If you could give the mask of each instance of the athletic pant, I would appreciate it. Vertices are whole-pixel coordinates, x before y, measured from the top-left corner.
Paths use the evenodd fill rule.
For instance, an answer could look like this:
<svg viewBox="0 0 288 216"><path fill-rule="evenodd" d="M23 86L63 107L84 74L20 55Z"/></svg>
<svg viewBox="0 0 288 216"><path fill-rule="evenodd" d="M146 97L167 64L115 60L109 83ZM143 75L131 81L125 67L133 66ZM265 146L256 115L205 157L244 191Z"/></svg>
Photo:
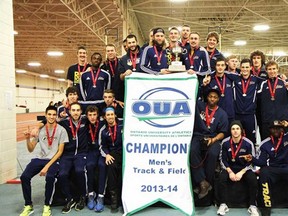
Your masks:
<svg viewBox="0 0 288 216"><path fill-rule="evenodd" d="M115 158L113 159L115 159L113 163L109 165L107 165L108 184L108 188L110 192L112 191L116 193L118 197L121 197L122 179L122 152L112 152L109 154Z"/></svg>
<svg viewBox="0 0 288 216"><path fill-rule="evenodd" d="M217 161L219 157L220 149L220 142L218 141L209 146L203 157L202 156L202 151L201 153L202 145L201 141L204 137L196 136L192 138L190 150L190 161L192 178L193 182L197 185L202 181L206 179L212 186L214 182L215 172Z"/></svg>
<svg viewBox="0 0 288 216"><path fill-rule="evenodd" d="M63 194L68 201L72 199L73 198L70 189L69 175L73 167L74 169L77 182L77 186L79 189L81 197L82 196L86 196L87 192L87 188L86 161L87 154L79 154L77 155L63 155L60 160L59 175L59 180Z"/></svg>
<svg viewBox="0 0 288 216"><path fill-rule="evenodd" d="M86 168L87 166L88 187L88 191L89 193L94 191L94 186L95 168L97 167L98 169L98 194L104 194L105 190L106 178L106 169L105 158L101 156L101 155L98 149L97 148L89 149L87 157L87 163Z"/></svg>
<svg viewBox="0 0 288 216"><path fill-rule="evenodd" d="M31 179L41 171L50 160L47 160L35 158L36 159L32 159L25 169L20 178L21 180L22 190L25 202L25 205L32 205L31 190ZM45 205L49 205L52 203L53 197L55 190L55 185L57 181L56 177L59 170L59 162L57 161L51 165L48 170L46 175L45 194Z"/></svg>
<svg viewBox="0 0 288 216"><path fill-rule="evenodd" d="M248 170L242 177L240 181L245 183L246 187L250 188L249 189L249 204L252 205L256 205L257 192L258 184L257 177L255 173L250 170ZM222 170L220 174L219 180L220 182L220 203L225 203L229 202L228 191L228 183L233 182L230 180L228 172L226 170Z"/></svg>
<svg viewBox="0 0 288 216"><path fill-rule="evenodd" d="M280 179L288 180L288 167L281 168L279 167L271 167L267 166L262 168L261 168L259 177L260 191L261 198L260 201L259 206L271 208L272 206L272 200L271 195L272 197L271 191L272 187L279 182Z"/></svg>

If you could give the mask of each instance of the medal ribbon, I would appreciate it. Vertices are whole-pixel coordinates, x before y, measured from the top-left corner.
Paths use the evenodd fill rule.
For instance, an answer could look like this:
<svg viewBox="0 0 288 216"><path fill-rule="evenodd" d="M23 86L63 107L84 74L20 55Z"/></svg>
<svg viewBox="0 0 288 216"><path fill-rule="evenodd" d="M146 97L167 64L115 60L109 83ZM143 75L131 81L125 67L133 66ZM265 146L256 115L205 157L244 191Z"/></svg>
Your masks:
<svg viewBox="0 0 288 216"><path fill-rule="evenodd" d="M278 83L278 78L277 76L274 83L273 90L272 87L270 79L267 80L267 85L268 83L269 91L272 99L273 98L275 97L276 87Z"/></svg>
<svg viewBox="0 0 288 216"><path fill-rule="evenodd" d="M78 71L80 74L84 72L86 69L87 64L85 63L83 67L82 71L81 71L79 63L78 66Z"/></svg>
<svg viewBox="0 0 288 216"><path fill-rule="evenodd" d="M189 57L190 67L194 65L194 56L195 52L194 49L191 49L191 51L188 56Z"/></svg>
<svg viewBox="0 0 288 216"><path fill-rule="evenodd" d="M281 133L281 135L277 143L276 147L275 147L274 148L276 154L278 150L282 141L283 137L283 133ZM274 137L272 136L270 136L272 142L274 146L276 145L275 144Z"/></svg>
<svg viewBox="0 0 288 216"><path fill-rule="evenodd" d="M236 151L235 151L233 143L232 138L230 140L230 144L232 159L236 160L235 159L242 145L243 139L242 137L241 140L237 147Z"/></svg>
<svg viewBox="0 0 288 216"><path fill-rule="evenodd" d="M117 131L117 124L115 123L114 128L114 130L113 134L110 125L108 128L109 132L112 142L113 146L116 139Z"/></svg>
<svg viewBox="0 0 288 216"><path fill-rule="evenodd" d="M215 79L219 88L222 95L224 94L226 85L226 77L224 73L223 79L223 83L222 87L221 84L217 76L215 76Z"/></svg>
<svg viewBox="0 0 288 216"><path fill-rule="evenodd" d="M258 77L260 72L260 68L256 71L254 67L252 67L252 71L253 75Z"/></svg>
<svg viewBox="0 0 288 216"><path fill-rule="evenodd" d="M215 49L214 49L209 56L210 60L212 59L215 53Z"/></svg>
<svg viewBox="0 0 288 216"><path fill-rule="evenodd" d="M130 52L130 57L132 65L132 69L136 69L136 63L137 57L137 53L133 54L135 53ZM158 55L157 58L158 60Z"/></svg>
<svg viewBox="0 0 288 216"><path fill-rule="evenodd" d="M206 123L207 127L210 127L211 123L212 120L218 107L217 105L212 111L210 115L209 114L209 110L207 105L205 111L206 119Z"/></svg>
<svg viewBox="0 0 288 216"><path fill-rule="evenodd" d="M101 68L100 70L100 66L98 69L96 75L96 77L94 77L94 73L92 68L92 66L90 70L93 84L93 86L96 86L96 83L98 79L100 72Z"/></svg>
<svg viewBox="0 0 288 216"><path fill-rule="evenodd" d="M116 58L114 62L114 68L112 64L112 63L113 62L108 60L109 64L112 74L113 78L114 77L116 68L117 68L118 63L117 58Z"/></svg>
<svg viewBox="0 0 288 216"><path fill-rule="evenodd" d="M46 134L48 143L48 147L51 147L52 145L52 144L55 134L57 126L57 124L55 124L53 130L51 138L50 136L48 126L46 123Z"/></svg>
<svg viewBox="0 0 288 216"><path fill-rule="evenodd" d="M71 119L69 119L69 122L71 130L72 135L75 140L76 138L76 136L80 127L81 123L81 121L80 119L77 125L76 130L74 130L74 125Z"/></svg>
<svg viewBox="0 0 288 216"><path fill-rule="evenodd" d="M246 94L250 83L251 77L249 77L249 78L246 83L245 83L244 79L241 79L242 86L242 90L243 94Z"/></svg>
<svg viewBox="0 0 288 216"><path fill-rule="evenodd" d="M160 56L157 50L156 46L154 46L154 50L157 58L157 63L161 63L161 58L163 53L163 49L162 51L161 49Z"/></svg>
<svg viewBox="0 0 288 216"><path fill-rule="evenodd" d="M94 131L91 124L89 124L89 130L91 137L92 142L95 142L96 135L98 128L99 124L99 120L98 122L97 120L94 128L96 129Z"/></svg>

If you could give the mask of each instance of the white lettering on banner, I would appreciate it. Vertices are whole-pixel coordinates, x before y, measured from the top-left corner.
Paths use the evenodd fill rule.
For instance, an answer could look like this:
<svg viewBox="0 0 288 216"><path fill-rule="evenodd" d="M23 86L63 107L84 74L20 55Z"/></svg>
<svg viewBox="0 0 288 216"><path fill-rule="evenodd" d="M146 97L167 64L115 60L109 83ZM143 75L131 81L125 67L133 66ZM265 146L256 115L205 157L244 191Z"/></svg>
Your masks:
<svg viewBox="0 0 288 216"><path fill-rule="evenodd" d="M170 75L160 76L138 73L134 73L125 78L125 109L123 145L123 175L122 198L124 211L124 215L131 215L140 210L156 202L161 201L189 216L195 215L193 200L191 179L189 169L189 152L191 139L193 134L196 96L197 95L198 83L196 75L190 75L186 73L168 74Z"/></svg>

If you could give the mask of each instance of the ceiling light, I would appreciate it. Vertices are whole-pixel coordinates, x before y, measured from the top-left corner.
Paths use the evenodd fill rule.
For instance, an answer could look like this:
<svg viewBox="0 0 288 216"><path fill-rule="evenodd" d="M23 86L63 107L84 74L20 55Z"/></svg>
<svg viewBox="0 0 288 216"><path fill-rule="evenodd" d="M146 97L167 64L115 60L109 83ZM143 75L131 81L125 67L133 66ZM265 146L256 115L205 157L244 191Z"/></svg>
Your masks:
<svg viewBox="0 0 288 216"><path fill-rule="evenodd" d="M178 3L187 2L189 0L170 0L170 2L174 3Z"/></svg>
<svg viewBox="0 0 288 216"><path fill-rule="evenodd" d="M40 77L43 78L47 78L50 77L46 74L40 74Z"/></svg>
<svg viewBox="0 0 288 216"><path fill-rule="evenodd" d="M40 66L42 65L38 62L29 62L28 64L29 66L33 66L38 67L36 66Z"/></svg>
<svg viewBox="0 0 288 216"><path fill-rule="evenodd" d="M287 54L286 53L282 51L277 51L279 52L275 52L274 55L277 56L286 56Z"/></svg>
<svg viewBox="0 0 288 216"><path fill-rule="evenodd" d="M224 57L230 57L228 56L233 55L229 52L224 52L222 53Z"/></svg>
<svg viewBox="0 0 288 216"><path fill-rule="evenodd" d="M253 30L258 31L267 31L270 27L267 25L255 25L253 28Z"/></svg>
<svg viewBox="0 0 288 216"><path fill-rule="evenodd" d="M66 80L63 78L59 78L56 80L63 82Z"/></svg>
<svg viewBox="0 0 288 216"><path fill-rule="evenodd" d="M63 54L63 52L57 51L50 51L46 53L50 56L62 56Z"/></svg>
<svg viewBox="0 0 288 216"><path fill-rule="evenodd" d="M234 44L236 46L243 46L247 44L247 42L243 40L237 40L239 41L235 41Z"/></svg>
<svg viewBox="0 0 288 216"><path fill-rule="evenodd" d="M63 70L56 70L53 72L60 74L65 73L65 71Z"/></svg>
<svg viewBox="0 0 288 216"><path fill-rule="evenodd" d="M26 70L18 69L17 68L16 73L26 73L27 71Z"/></svg>

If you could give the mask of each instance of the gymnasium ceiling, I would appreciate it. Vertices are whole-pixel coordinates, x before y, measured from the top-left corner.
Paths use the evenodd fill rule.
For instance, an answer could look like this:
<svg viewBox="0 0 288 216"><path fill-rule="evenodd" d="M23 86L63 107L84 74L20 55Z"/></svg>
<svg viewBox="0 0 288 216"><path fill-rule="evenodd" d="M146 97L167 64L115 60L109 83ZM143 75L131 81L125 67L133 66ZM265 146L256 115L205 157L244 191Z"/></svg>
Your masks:
<svg viewBox="0 0 288 216"><path fill-rule="evenodd" d="M58 78L65 78L68 67L77 62L76 51L79 44L87 47L89 54L88 60L92 52L98 51L104 55L105 43L115 43L120 56L123 36L129 33L136 33L140 41L148 40L149 29L156 27L163 27L168 34L168 28L172 26L190 25L192 31L198 31L202 38L202 45L205 45L205 37L209 31L215 30L221 33L221 46L222 52L236 54L241 58L249 56L250 52L256 49L264 51L268 57L277 60L283 67L282 71L287 70L288 38L288 0L190 0L180 3L174 3L169 0L61 0L13 0L14 20L14 28L18 33L15 37L15 68L31 71L34 75L43 74ZM252 29L257 24L266 24L270 26L270 30L263 32L257 32ZM52 57L47 55L48 51L62 51L64 56ZM241 47L233 45L235 40L246 40L247 44ZM37 61L41 63L41 67L31 67L26 64L31 61ZM65 74L54 74L55 69L63 69ZM282 55L277 54L281 51Z"/></svg>

